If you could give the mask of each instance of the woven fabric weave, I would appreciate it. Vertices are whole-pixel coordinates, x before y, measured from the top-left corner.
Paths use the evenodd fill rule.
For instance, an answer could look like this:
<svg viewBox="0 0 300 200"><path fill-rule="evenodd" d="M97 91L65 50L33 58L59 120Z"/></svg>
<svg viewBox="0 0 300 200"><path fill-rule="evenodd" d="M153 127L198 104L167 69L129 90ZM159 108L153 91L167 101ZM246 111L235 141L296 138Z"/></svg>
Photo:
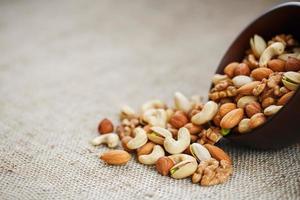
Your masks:
<svg viewBox="0 0 300 200"><path fill-rule="evenodd" d="M300 199L300 143L280 150L260 151L228 144L222 147L232 156L234 164L234 175L224 184L211 187L203 187L191 183L191 179L177 180L159 175L153 166L147 166L137 163L135 156L126 166L107 166L98 159L98 155L107 150L106 146L92 147L88 142L97 136L97 124L102 117L109 117L116 123L118 119L119 106L125 103L137 108L147 100L158 98L171 103L173 93L178 90L189 96L195 94L207 95L211 77L220 58L239 31L253 18L274 3L268 0L260 1L212 1L203 2L197 1L80 1L0 1L0 8L0 186L0 199L157 199Z"/></svg>

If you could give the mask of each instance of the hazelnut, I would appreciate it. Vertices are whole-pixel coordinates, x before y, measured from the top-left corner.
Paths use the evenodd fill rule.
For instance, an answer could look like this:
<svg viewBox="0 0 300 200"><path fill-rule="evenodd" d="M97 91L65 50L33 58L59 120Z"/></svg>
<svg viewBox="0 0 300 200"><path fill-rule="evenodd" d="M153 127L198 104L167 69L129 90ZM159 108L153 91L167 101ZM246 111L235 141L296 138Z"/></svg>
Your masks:
<svg viewBox="0 0 300 200"><path fill-rule="evenodd" d="M240 75L244 75L246 76L250 75L250 69L248 65L244 63L240 63L235 69L234 71L234 75L236 76Z"/></svg>
<svg viewBox="0 0 300 200"><path fill-rule="evenodd" d="M98 127L98 131L100 134L104 134L113 132L114 128L112 122L108 119L106 118L104 119L100 122Z"/></svg>
<svg viewBox="0 0 300 200"><path fill-rule="evenodd" d="M285 70L288 71L299 71L300 69L300 59L299 59L292 57L288 57L288 58L285 65Z"/></svg>
<svg viewBox="0 0 300 200"><path fill-rule="evenodd" d="M229 64L224 68L224 73L230 78L232 78L233 77L235 73L235 68L240 64L236 62L233 62Z"/></svg>
<svg viewBox="0 0 300 200"><path fill-rule="evenodd" d="M186 115L181 111L178 111L174 113L170 119L170 122L169 123L174 127L178 129L182 127L186 124L187 124L189 120L188 119Z"/></svg>
<svg viewBox="0 0 300 200"><path fill-rule="evenodd" d="M159 173L164 176L168 175L171 168L175 165L173 161L169 158L166 156L159 158L156 163L156 168L158 172Z"/></svg>

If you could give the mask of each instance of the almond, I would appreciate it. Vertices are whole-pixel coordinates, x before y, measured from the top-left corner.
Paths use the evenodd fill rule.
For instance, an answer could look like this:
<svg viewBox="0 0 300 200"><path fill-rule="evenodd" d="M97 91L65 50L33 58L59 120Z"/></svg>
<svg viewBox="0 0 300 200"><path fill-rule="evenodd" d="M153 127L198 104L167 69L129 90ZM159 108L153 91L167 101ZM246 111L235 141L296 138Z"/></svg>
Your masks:
<svg viewBox="0 0 300 200"><path fill-rule="evenodd" d="M204 145L211 155L212 157L219 161L224 160L225 160L229 163L231 164L232 162L230 156L226 153L220 148L216 146L210 144L206 144Z"/></svg>
<svg viewBox="0 0 300 200"><path fill-rule="evenodd" d="M235 109L227 113L222 119L220 123L220 125L221 127L226 129L230 129L236 126L242 119L244 114L244 110L241 108L237 108L239 109Z"/></svg>
<svg viewBox="0 0 300 200"><path fill-rule="evenodd" d="M219 113L221 117L223 117L229 112L235 109L236 109L236 104L234 103L224 103L226 104L222 104L219 109Z"/></svg>
<svg viewBox="0 0 300 200"><path fill-rule="evenodd" d="M232 78L233 77L235 72L235 68L240 64L236 62L233 62L229 64L224 68L224 73L230 78Z"/></svg>
<svg viewBox="0 0 300 200"><path fill-rule="evenodd" d="M268 97L264 99L263 99L262 103L261 101L262 108L265 108L271 105L275 104L275 99L272 97Z"/></svg>
<svg viewBox="0 0 300 200"><path fill-rule="evenodd" d="M261 107L259 103L254 101L255 102L252 102L246 105L245 107L245 111L248 117L251 118L253 115L257 113L261 113L262 110Z"/></svg>
<svg viewBox="0 0 300 200"><path fill-rule="evenodd" d="M294 95L295 91L291 91L285 94L278 100L277 105L285 105L293 95Z"/></svg>
<svg viewBox="0 0 300 200"><path fill-rule="evenodd" d="M107 163L107 164L112 165L123 165L127 163L131 158L131 155L127 152L123 150L113 150L103 153L100 157L100 159Z"/></svg>
<svg viewBox="0 0 300 200"><path fill-rule="evenodd" d="M234 73L235 76L241 75L245 75L246 76L250 75L250 69L247 64L243 63L241 63L235 68Z"/></svg>
<svg viewBox="0 0 300 200"><path fill-rule="evenodd" d="M278 59L273 59L269 61L268 62L268 69L269 67L272 71L277 72L281 72L285 71L285 61Z"/></svg>
<svg viewBox="0 0 300 200"><path fill-rule="evenodd" d="M171 160L173 159L171 159L166 156L159 158L156 162L156 168L158 172L159 173L164 176L168 175L170 171L171 168L175 165L173 161Z"/></svg>
<svg viewBox="0 0 300 200"><path fill-rule="evenodd" d="M258 84L259 86L260 82L261 81L255 81L248 83L242 86L237 90L238 94L245 95L252 95L252 93L253 89L257 87Z"/></svg>
<svg viewBox="0 0 300 200"><path fill-rule="evenodd" d="M104 118L106 119L104 119L100 122L98 127L98 131L100 134L104 134L113 132L114 128L112 122L108 119Z"/></svg>
<svg viewBox="0 0 300 200"><path fill-rule="evenodd" d="M253 129L259 126L260 126L266 122L266 118L263 113L258 113L254 115L250 118L249 125L250 128Z"/></svg>
<svg viewBox="0 0 300 200"><path fill-rule="evenodd" d="M137 149L137 156L150 154L152 151L155 145L154 143L150 142L147 143L141 147Z"/></svg>
<svg viewBox="0 0 300 200"><path fill-rule="evenodd" d="M270 69L265 67L259 67L261 68L257 68L252 71L250 76L254 79L258 81L260 81L265 78L268 78L271 73L272 73L274 72Z"/></svg>
<svg viewBox="0 0 300 200"><path fill-rule="evenodd" d="M203 127L199 125L195 125L192 123L187 123L184 127L188 129L191 135L192 134L197 134L201 132L203 128L201 128Z"/></svg>
<svg viewBox="0 0 300 200"><path fill-rule="evenodd" d="M300 69L300 60L296 58L290 57L288 57L288 58L285 65L285 70L288 71L299 71Z"/></svg>
<svg viewBox="0 0 300 200"><path fill-rule="evenodd" d="M186 124L187 124L189 120L188 119L184 112L180 111L178 111L174 113L170 119L169 123L174 127L178 129L182 127Z"/></svg>

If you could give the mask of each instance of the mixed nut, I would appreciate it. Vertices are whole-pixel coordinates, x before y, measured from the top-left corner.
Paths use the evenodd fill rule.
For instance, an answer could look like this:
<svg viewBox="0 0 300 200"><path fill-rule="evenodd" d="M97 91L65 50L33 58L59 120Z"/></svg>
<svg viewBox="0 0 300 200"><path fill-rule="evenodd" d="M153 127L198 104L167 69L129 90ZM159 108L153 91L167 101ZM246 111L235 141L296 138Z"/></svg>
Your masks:
<svg viewBox="0 0 300 200"><path fill-rule="evenodd" d="M116 148L120 142L124 150L111 150L100 155L100 159L110 165L124 165L131 159L130 153L136 153L138 162L147 165L155 165L157 172L164 176L170 175L172 178L179 179L191 177L192 182L205 186L209 186L226 182L233 172L232 161L229 155L216 145L221 141L222 137L228 134L244 134L260 126L281 109L295 92L300 83L300 49L296 40L290 35L278 35L267 42L260 36L256 35L250 39L250 47L242 63L234 62L228 64L224 69L224 74L215 74L212 80L213 86L209 94L209 101L203 104L199 96L194 96L189 99L180 92L176 92L174 96L174 107L168 107L163 101L157 100L149 101L142 105L139 113L127 105L122 107L120 114L121 123L116 128L116 135L114 131L114 127L111 121L107 119L101 121L98 128L100 135L90 142L94 145L106 144L110 148Z"/></svg>

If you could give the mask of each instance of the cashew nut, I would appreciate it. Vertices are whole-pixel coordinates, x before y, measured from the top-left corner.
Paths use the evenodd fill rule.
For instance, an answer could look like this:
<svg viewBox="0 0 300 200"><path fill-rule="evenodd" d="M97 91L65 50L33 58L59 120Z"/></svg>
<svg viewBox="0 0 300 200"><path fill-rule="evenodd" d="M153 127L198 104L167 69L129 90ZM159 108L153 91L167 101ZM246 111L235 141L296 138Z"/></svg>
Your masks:
<svg viewBox="0 0 300 200"><path fill-rule="evenodd" d="M184 112L187 113L191 110L191 104L187 97L185 97L182 93L178 92L177 91L174 95L174 98L175 108Z"/></svg>
<svg viewBox="0 0 300 200"><path fill-rule="evenodd" d="M167 106L166 105L163 101L159 100L151 100L153 101L149 101L143 104L141 110L142 110L142 114L143 113L150 109L163 109Z"/></svg>
<svg viewBox="0 0 300 200"><path fill-rule="evenodd" d="M129 105L125 105L121 107L120 118L123 119L129 119L134 117L138 115L137 114L134 110L134 109L128 106Z"/></svg>
<svg viewBox="0 0 300 200"><path fill-rule="evenodd" d="M189 146L190 142L191 139L190 134L187 128L183 127L179 129L177 139L178 137L177 141L171 137L170 136L165 138L164 142L164 146L166 151L171 154L177 154L182 152Z"/></svg>
<svg viewBox="0 0 300 200"><path fill-rule="evenodd" d="M171 177L176 179L180 179L185 178L192 175L197 169L198 164L195 158L189 155L183 154L177 154L169 156L168 156L175 164L170 170Z"/></svg>
<svg viewBox="0 0 300 200"><path fill-rule="evenodd" d="M261 55L259 61L259 66L262 67L267 67L267 65L268 61L272 59L274 56L282 54L284 52L285 46L283 43L279 42L275 42L266 48Z"/></svg>
<svg viewBox="0 0 300 200"><path fill-rule="evenodd" d="M263 52L266 48L267 45L265 41L262 37L258 35L254 35L254 37L250 39L250 45L252 50L256 57L260 57Z"/></svg>
<svg viewBox="0 0 300 200"><path fill-rule="evenodd" d="M167 114L165 110L163 109L150 109L143 113L142 117L143 121L144 121L150 125L153 126L166 127L167 119Z"/></svg>
<svg viewBox="0 0 300 200"><path fill-rule="evenodd" d="M106 145L110 148L113 148L117 146L118 146L119 140L119 138L117 134L111 133L107 133L109 134L104 134L99 136L95 138L91 141L91 144L95 146L102 144L108 144Z"/></svg>
<svg viewBox="0 0 300 200"><path fill-rule="evenodd" d="M140 155L138 158L139 162L143 164L150 165L155 164L156 162L159 158L164 156L165 154L164 149L159 145L155 145L152 152L150 154L146 155Z"/></svg>
<svg viewBox="0 0 300 200"><path fill-rule="evenodd" d="M208 150L202 145L198 143L194 143L190 145L190 150L192 154L198 161L203 161L208 160L212 157L211 156Z"/></svg>
<svg viewBox="0 0 300 200"><path fill-rule="evenodd" d="M200 125L204 124L213 119L214 115L215 116L218 111L218 104L212 101L208 101L204 106L202 110L200 112L193 116L191 120L193 124Z"/></svg>
<svg viewBox="0 0 300 200"><path fill-rule="evenodd" d="M159 144L163 145L164 143L165 138L168 137L172 137L172 133L168 130L164 128L158 127L151 127L150 129L154 132L151 132L147 134L148 138L148 139L157 144Z"/></svg>
<svg viewBox="0 0 300 200"><path fill-rule="evenodd" d="M135 137L128 141L127 146L130 149L136 149L142 146L147 143L148 140L147 135L144 129L143 129L139 127L137 128L135 128L133 132L135 136Z"/></svg>

